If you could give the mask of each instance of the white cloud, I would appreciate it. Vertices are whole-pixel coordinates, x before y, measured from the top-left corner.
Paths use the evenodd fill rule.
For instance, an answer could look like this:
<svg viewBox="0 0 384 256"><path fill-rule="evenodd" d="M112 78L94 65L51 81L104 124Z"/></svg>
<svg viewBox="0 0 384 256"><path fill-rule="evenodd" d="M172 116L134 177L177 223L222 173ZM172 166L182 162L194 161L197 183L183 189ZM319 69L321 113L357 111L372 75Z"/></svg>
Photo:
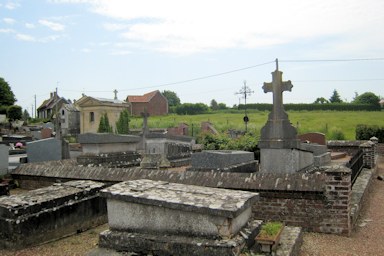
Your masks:
<svg viewBox="0 0 384 256"><path fill-rule="evenodd" d="M267 1L247 0L208 0L183 1L179 0L142 0L138 1L130 0L100 0L96 1L64 0L56 0L55 3L87 3L91 5L91 10L99 14L116 20L118 22L104 24L104 28L111 31L118 31L130 42L136 42L149 48L160 51L180 53L185 54L209 50L233 48L245 48L249 49L280 44L293 43L303 40L311 40L336 36L348 38L353 40L363 36L368 43L365 47L369 47L369 38L373 36L383 42L384 33L374 36L369 28L376 27L380 28L384 23L384 16L382 12L384 8L384 1L370 0L346 0L342 1L326 0L313 0L309 1L295 0L271 0Z"/></svg>
<svg viewBox="0 0 384 256"><path fill-rule="evenodd" d="M29 29L34 29L35 27L35 25L31 23L25 23L25 27Z"/></svg>
<svg viewBox="0 0 384 256"><path fill-rule="evenodd" d="M7 3L3 6L7 9L12 10L17 8L21 5L15 2L9 2Z"/></svg>
<svg viewBox="0 0 384 256"><path fill-rule="evenodd" d="M16 38L19 40L23 41L34 42L37 40L32 36L25 34L18 33L17 35L16 33Z"/></svg>
<svg viewBox="0 0 384 256"><path fill-rule="evenodd" d="M10 25L14 24L16 21L14 19L10 18L3 18L3 22Z"/></svg>
<svg viewBox="0 0 384 256"><path fill-rule="evenodd" d="M11 29L0 29L0 33L14 33L15 31Z"/></svg>
<svg viewBox="0 0 384 256"><path fill-rule="evenodd" d="M49 28L54 31L63 31L65 28L65 26L59 23L53 22L46 20L39 20L38 23Z"/></svg>

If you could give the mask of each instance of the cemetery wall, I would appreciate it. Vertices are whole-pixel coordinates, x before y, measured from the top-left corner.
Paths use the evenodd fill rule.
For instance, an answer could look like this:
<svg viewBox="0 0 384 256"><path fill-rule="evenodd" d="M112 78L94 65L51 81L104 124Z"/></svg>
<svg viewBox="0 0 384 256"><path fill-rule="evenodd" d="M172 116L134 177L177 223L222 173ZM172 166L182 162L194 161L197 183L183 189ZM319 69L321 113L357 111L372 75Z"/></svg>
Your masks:
<svg viewBox="0 0 384 256"><path fill-rule="evenodd" d="M340 167L336 169L332 168L324 172L323 188L316 191L296 191L293 188L291 191L271 190L260 191L260 201L254 204L253 209L254 217L258 219L282 221L289 225L303 227L306 231L329 233L344 235L350 235L351 229L350 213L351 191L351 184L350 169ZM301 186L297 182L296 186Z"/></svg>

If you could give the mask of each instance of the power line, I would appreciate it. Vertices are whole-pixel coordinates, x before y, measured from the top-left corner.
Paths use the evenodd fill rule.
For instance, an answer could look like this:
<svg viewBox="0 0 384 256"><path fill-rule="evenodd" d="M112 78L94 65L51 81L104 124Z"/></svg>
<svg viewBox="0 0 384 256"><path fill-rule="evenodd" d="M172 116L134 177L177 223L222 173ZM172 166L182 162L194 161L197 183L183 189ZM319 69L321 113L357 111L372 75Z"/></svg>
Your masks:
<svg viewBox="0 0 384 256"><path fill-rule="evenodd" d="M383 61L384 59L384 58L380 57L378 58L364 58L346 59L319 59L295 60L281 60L279 59L280 62L347 62L364 61Z"/></svg>
<svg viewBox="0 0 384 256"><path fill-rule="evenodd" d="M189 79L173 82L166 83L150 86L146 86L127 89L117 89L121 92L142 89L148 89L161 87L173 85L186 83L210 78L229 74L254 68L270 64L275 62L275 60L270 61L250 66L241 68L219 73ZM297 62L295 63L306 62L346 62L369 61L384 61L384 58L366 58L344 59L305 59L299 60L301 59L296 59L278 60L281 62L292 63ZM378 80L376 81L384 80L384 79L362 79L358 80L302 80L298 82L310 82L314 81L318 82L325 81L373 81ZM97 90L93 91L77 90L68 90L62 89L62 91L71 92L79 92L96 93L100 93L111 92L108 90Z"/></svg>

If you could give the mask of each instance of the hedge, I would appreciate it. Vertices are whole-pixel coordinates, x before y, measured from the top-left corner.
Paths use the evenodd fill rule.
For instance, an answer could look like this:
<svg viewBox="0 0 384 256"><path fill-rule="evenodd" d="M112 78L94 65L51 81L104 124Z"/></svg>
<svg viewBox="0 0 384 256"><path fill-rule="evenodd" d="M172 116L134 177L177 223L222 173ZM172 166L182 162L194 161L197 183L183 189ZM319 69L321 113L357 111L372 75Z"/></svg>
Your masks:
<svg viewBox="0 0 384 256"><path fill-rule="evenodd" d="M373 105L367 104L361 104L341 103L319 104L306 104L302 103L298 104L294 104L284 104L284 109L287 111L300 111L304 110L309 111L328 110L341 111L379 111L381 110L380 106ZM246 105L247 109L255 109L261 111L272 111L272 104L260 103ZM238 109L245 109L245 104L240 104Z"/></svg>
<svg viewBox="0 0 384 256"><path fill-rule="evenodd" d="M356 126L356 140L368 140L373 137L377 137L379 141L379 143L383 143L384 141L384 127L379 127L375 125L369 125L371 126L361 124Z"/></svg>

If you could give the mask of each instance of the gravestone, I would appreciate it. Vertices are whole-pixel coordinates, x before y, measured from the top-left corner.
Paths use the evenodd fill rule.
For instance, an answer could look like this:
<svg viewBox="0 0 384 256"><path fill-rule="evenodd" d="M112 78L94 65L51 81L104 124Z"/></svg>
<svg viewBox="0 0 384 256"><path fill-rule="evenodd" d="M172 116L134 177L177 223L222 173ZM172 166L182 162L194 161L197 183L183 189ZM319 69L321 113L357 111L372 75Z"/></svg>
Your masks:
<svg viewBox="0 0 384 256"><path fill-rule="evenodd" d="M291 91L293 86L291 81L282 81L282 72L278 70L278 61L276 58L276 70L272 74L272 83L264 83L263 87L264 93L272 92L273 96L273 107L266 124L261 130L261 134L258 146L260 149L260 171L269 172L286 172L291 173L312 167L314 163L314 158L312 153L301 149L300 144L295 127L292 126L284 109L283 102L283 91Z"/></svg>
<svg viewBox="0 0 384 256"><path fill-rule="evenodd" d="M299 138L301 142L305 142L316 143L320 145L326 145L326 141L325 134L317 132L310 132L312 133L307 133L299 135L298 138Z"/></svg>
<svg viewBox="0 0 384 256"><path fill-rule="evenodd" d="M0 144L0 175L4 175L8 173L9 161L9 148L8 146L4 144Z"/></svg>
<svg viewBox="0 0 384 256"><path fill-rule="evenodd" d="M116 251L142 254L171 255L239 255L242 248L247 245L252 247L258 226L251 218L253 203L258 200L258 194L244 191L237 191L147 180L134 180L116 184L101 191L101 195L107 198L108 218L109 230L102 232L99 238L99 247ZM95 253L89 255L101 255Z"/></svg>
<svg viewBox="0 0 384 256"><path fill-rule="evenodd" d="M44 139L36 141L28 142L26 151L27 151L28 162L32 163L35 162L52 161L57 160L61 160L63 159L62 154L62 141L54 138L46 138L48 139Z"/></svg>
<svg viewBox="0 0 384 256"><path fill-rule="evenodd" d="M257 170L256 166L258 161L255 161L253 152L242 151L232 150L203 150L205 151L194 153L191 157L191 167L188 171L209 171L213 170L218 171L241 172L256 172Z"/></svg>
<svg viewBox="0 0 384 256"><path fill-rule="evenodd" d="M107 220L106 204L105 199L99 197L99 191L107 185L99 182L79 180L62 183L58 183L48 187L29 191L24 193L0 198L0 248L8 248L17 249L50 241L80 232L99 225L104 224Z"/></svg>
<svg viewBox="0 0 384 256"><path fill-rule="evenodd" d="M52 131L54 131L50 128L43 128L43 130L42 128L40 132L41 134L41 139L45 139L53 137L52 136Z"/></svg>
<svg viewBox="0 0 384 256"><path fill-rule="evenodd" d="M86 154L91 154L96 155L98 154L124 152L135 151L140 140L140 136L130 135L124 135L101 133L86 133L78 135L78 142L81 144L83 153Z"/></svg>

